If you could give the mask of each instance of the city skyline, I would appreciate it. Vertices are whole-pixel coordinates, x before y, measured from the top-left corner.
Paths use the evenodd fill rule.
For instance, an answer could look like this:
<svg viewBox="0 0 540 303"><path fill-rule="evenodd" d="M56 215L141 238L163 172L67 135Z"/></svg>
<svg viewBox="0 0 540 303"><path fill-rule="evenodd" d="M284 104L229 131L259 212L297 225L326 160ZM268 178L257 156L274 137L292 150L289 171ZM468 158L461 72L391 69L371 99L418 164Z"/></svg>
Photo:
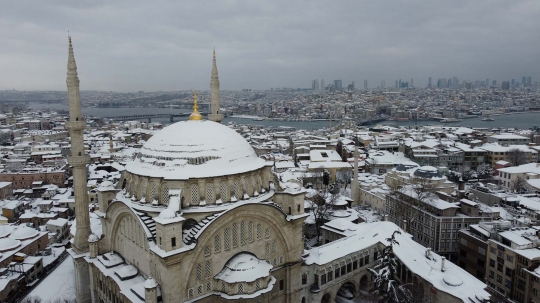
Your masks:
<svg viewBox="0 0 540 303"><path fill-rule="evenodd" d="M0 36L4 42L0 64L3 73L2 90L63 90L65 71L58 67L65 65L65 42L70 29L78 59L79 70L86 80L81 90L126 91L170 91L209 88L212 50L215 45L220 69L221 90L266 89L273 87L309 88L312 79L325 79L327 84L342 78L344 89L353 81L359 89L367 79L369 87L375 87L384 80L387 88L396 80L408 81L412 78L416 87L426 87L430 76L434 85L438 78L457 77L461 80L496 79L498 84L515 79L520 83L523 76L539 79L540 75L536 67L540 61L540 54L536 51L540 45L535 33L540 21L536 17L540 11L540 2L523 0L514 2L458 1L445 3L415 2L405 4L355 1L329 6L322 2L268 3L218 2L202 5L198 2L152 4L144 2L106 2L53 4L34 1L13 5L0 12Z"/></svg>

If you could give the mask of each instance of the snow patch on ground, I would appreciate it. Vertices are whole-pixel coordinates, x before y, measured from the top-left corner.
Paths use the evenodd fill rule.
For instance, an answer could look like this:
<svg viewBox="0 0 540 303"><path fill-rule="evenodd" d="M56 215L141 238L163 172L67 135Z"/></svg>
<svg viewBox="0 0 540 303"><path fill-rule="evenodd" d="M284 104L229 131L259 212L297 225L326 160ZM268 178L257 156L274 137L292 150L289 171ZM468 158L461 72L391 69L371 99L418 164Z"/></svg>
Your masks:
<svg viewBox="0 0 540 303"><path fill-rule="evenodd" d="M29 296L37 296L41 298L43 302L52 301L57 299L68 300L75 300L74 270L74 266L72 258L68 257L32 291L30 292Z"/></svg>

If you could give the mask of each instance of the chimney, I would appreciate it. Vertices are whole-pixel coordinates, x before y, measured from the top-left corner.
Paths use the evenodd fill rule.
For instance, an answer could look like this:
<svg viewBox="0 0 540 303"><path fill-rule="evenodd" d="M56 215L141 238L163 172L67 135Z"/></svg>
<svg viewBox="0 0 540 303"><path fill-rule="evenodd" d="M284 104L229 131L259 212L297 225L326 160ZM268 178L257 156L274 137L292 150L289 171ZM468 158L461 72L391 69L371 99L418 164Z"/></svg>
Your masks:
<svg viewBox="0 0 540 303"><path fill-rule="evenodd" d="M407 231L407 220L403 220L403 230L406 231Z"/></svg>
<svg viewBox="0 0 540 303"><path fill-rule="evenodd" d="M388 216L386 213L383 217L383 221L388 221Z"/></svg>
<svg viewBox="0 0 540 303"><path fill-rule="evenodd" d="M441 259L441 272L444 272L446 270L445 267L445 262L446 258L443 256Z"/></svg>

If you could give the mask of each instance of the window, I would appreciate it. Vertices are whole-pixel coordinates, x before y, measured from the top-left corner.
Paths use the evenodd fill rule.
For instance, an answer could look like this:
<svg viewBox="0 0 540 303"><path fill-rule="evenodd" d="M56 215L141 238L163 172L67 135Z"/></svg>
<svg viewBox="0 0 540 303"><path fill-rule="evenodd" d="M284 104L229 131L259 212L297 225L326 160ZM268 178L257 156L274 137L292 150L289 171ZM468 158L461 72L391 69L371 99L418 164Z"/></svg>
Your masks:
<svg viewBox="0 0 540 303"><path fill-rule="evenodd" d="M329 270L327 274L327 279L328 281L332 281L333 279L333 273L331 269L330 268L330 272Z"/></svg>
<svg viewBox="0 0 540 303"><path fill-rule="evenodd" d="M503 270L503 264L499 263L497 265L497 271L501 272L502 274Z"/></svg>
<svg viewBox="0 0 540 303"><path fill-rule="evenodd" d="M480 247L478 247L478 251L481 255L485 255L486 251L484 248Z"/></svg>
<svg viewBox="0 0 540 303"><path fill-rule="evenodd" d="M225 182L221 182L220 187L220 198L222 201L223 202L227 201L227 186Z"/></svg>
<svg viewBox="0 0 540 303"><path fill-rule="evenodd" d="M210 277L211 273L211 265L210 261L206 261L205 266L205 271L206 277Z"/></svg>
<svg viewBox="0 0 540 303"><path fill-rule="evenodd" d="M337 266L334 272L335 273L335 277L337 278L340 277L340 270Z"/></svg>
<svg viewBox="0 0 540 303"><path fill-rule="evenodd" d="M211 252L210 246L205 246L204 251L204 255L206 256L210 256Z"/></svg>
<svg viewBox="0 0 540 303"><path fill-rule="evenodd" d="M276 253L277 249L277 244L275 240L272 244L272 253Z"/></svg>
<svg viewBox="0 0 540 303"><path fill-rule="evenodd" d="M205 187L206 187L206 203L211 204L214 202L213 185L212 183L207 183Z"/></svg>
<svg viewBox="0 0 540 303"><path fill-rule="evenodd" d="M240 225L240 237L241 245L245 245L246 242L245 237L245 223L243 220Z"/></svg>
<svg viewBox="0 0 540 303"><path fill-rule="evenodd" d="M206 291L208 292L212 290L211 286L211 282L207 282L206 285Z"/></svg>
<svg viewBox="0 0 540 303"><path fill-rule="evenodd" d="M497 276L496 280L497 282L498 283L502 283L502 276L498 275Z"/></svg>
<svg viewBox="0 0 540 303"><path fill-rule="evenodd" d="M222 282L221 285L221 291L224 292L226 291L226 287L224 282Z"/></svg>
<svg viewBox="0 0 540 303"><path fill-rule="evenodd" d="M353 268L353 270L356 270L358 268L358 264L355 260L352 264Z"/></svg>
<svg viewBox="0 0 540 303"><path fill-rule="evenodd" d="M326 283L326 278L327 278L325 273L323 272L320 277L321 277L321 285L327 284ZM281 289L281 285L280 286L280 291ZM281 283L281 279L280 282Z"/></svg>
<svg viewBox="0 0 540 303"><path fill-rule="evenodd" d="M370 264L369 263L369 255L366 255L364 259L365 266L366 265Z"/></svg>
<svg viewBox="0 0 540 303"><path fill-rule="evenodd" d="M191 203L192 205L196 205L199 204L199 198L198 185L196 184L192 184L191 189Z"/></svg>
<svg viewBox="0 0 540 303"><path fill-rule="evenodd" d="M307 283L307 274L303 273L305 274L302 274L302 285L308 284Z"/></svg>
<svg viewBox="0 0 540 303"><path fill-rule="evenodd" d="M194 296L194 291L193 289L189 289L188 292L188 296L191 300Z"/></svg>
<svg viewBox="0 0 540 303"><path fill-rule="evenodd" d="M344 264L341 268L341 274L342 276L346 274L346 267Z"/></svg>
<svg viewBox="0 0 540 303"><path fill-rule="evenodd" d="M260 288L260 281L258 280L256 280L255 285L256 290L259 290Z"/></svg>
<svg viewBox="0 0 540 303"><path fill-rule="evenodd" d="M505 268L505 275L511 277L512 277L512 270L510 268L506 267Z"/></svg>
<svg viewBox="0 0 540 303"><path fill-rule="evenodd" d="M350 273L352 270L352 265L353 264L349 263L347 265L347 273Z"/></svg>
<svg viewBox="0 0 540 303"><path fill-rule="evenodd" d="M513 262L514 258L513 256L507 255L506 257L507 261L512 262Z"/></svg>
<svg viewBox="0 0 540 303"><path fill-rule="evenodd" d="M481 259L477 259L477 265L481 267L484 267L485 265L485 261Z"/></svg>
<svg viewBox="0 0 540 303"><path fill-rule="evenodd" d="M494 268L495 266L495 260L491 259L490 258L489 265L490 267Z"/></svg>
<svg viewBox="0 0 540 303"><path fill-rule="evenodd" d="M466 258L467 256L467 255L466 251L462 250L460 250L460 254L461 256Z"/></svg>
<svg viewBox="0 0 540 303"><path fill-rule="evenodd" d="M197 280L201 280L202 276L202 268L201 264L198 264L196 268L196 270Z"/></svg>
<svg viewBox="0 0 540 303"><path fill-rule="evenodd" d="M248 224L248 240L249 242L253 242L253 224L254 223L250 222Z"/></svg>
<svg viewBox="0 0 540 303"><path fill-rule="evenodd" d="M241 294L243 293L243 284L241 283L239 284L238 285L238 293Z"/></svg>
<svg viewBox="0 0 540 303"><path fill-rule="evenodd" d="M270 238L270 231L268 227L265 231L265 238Z"/></svg>
<svg viewBox="0 0 540 303"><path fill-rule="evenodd" d="M267 243L265 245L265 254L268 255L269 255L270 251L270 245L271 244Z"/></svg>
<svg viewBox="0 0 540 303"><path fill-rule="evenodd" d="M232 245L233 247L237 247L238 246L237 233L237 227L238 229L237 223L233 223L232 228Z"/></svg>
<svg viewBox="0 0 540 303"><path fill-rule="evenodd" d="M282 278L279 282L279 289L280 291L284 290L284 281Z"/></svg>
<svg viewBox="0 0 540 303"><path fill-rule="evenodd" d="M162 204L168 205L169 201L169 191L168 186L165 182L162 186L162 195L161 200Z"/></svg>
<svg viewBox="0 0 540 303"><path fill-rule="evenodd" d="M176 237L172 237L171 239L171 243L172 247L175 247L176 245Z"/></svg>
<svg viewBox="0 0 540 303"><path fill-rule="evenodd" d="M261 224L257 224L257 228L256 231L257 235L255 236L257 236L257 240L263 239L262 238L262 229Z"/></svg>
<svg viewBox="0 0 540 303"><path fill-rule="evenodd" d="M214 243L215 241L214 245L214 249L216 253L220 252L221 246L220 236L218 235L216 235L214 241L215 239Z"/></svg>
<svg viewBox="0 0 540 303"><path fill-rule="evenodd" d="M279 262L281 265L284 261L284 258L285 257L281 256L279 258Z"/></svg>
<svg viewBox="0 0 540 303"><path fill-rule="evenodd" d="M224 247L225 250L229 250L230 249L229 242L229 228L225 228L224 231L224 237L223 241Z"/></svg>

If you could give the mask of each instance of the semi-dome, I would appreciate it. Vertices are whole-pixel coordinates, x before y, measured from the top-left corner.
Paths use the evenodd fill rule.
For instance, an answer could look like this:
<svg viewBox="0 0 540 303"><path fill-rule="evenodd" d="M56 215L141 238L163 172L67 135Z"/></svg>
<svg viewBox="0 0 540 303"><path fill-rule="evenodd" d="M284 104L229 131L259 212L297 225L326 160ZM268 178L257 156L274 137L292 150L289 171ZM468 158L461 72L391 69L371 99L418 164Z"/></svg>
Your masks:
<svg viewBox="0 0 540 303"><path fill-rule="evenodd" d="M3 238L5 239L0 239L0 252L3 252L15 249L21 245L21 241L10 238Z"/></svg>
<svg viewBox="0 0 540 303"><path fill-rule="evenodd" d="M189 120L175 123L159 131L144 144L135 160L126 165L126 170L131 173L143 176L154 177L163 177L167 179L181 179L214 177L242 173L259 169L265 166L265 161L257 156L253 149L245 139L231 128L212 121L195 121Z"/></svg>

